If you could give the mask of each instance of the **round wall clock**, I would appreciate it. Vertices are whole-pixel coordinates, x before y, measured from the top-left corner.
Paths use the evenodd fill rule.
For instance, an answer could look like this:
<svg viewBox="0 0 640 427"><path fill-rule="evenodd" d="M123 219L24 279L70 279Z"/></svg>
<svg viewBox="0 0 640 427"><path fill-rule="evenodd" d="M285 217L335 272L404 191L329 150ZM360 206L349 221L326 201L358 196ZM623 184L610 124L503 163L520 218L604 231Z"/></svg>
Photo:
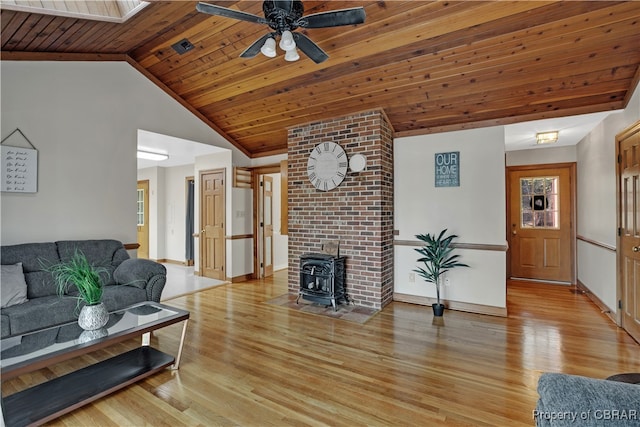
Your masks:
<svg viewBox="0 0 640 427"><path fill-rule="evenodd" d="M312 151L309 156L307 167L308 178L315 188L322 191L328 191L337 187L345 178L348 166L348 160L344 149L339 145L333 142L325 142L317 145Z"/></svg>

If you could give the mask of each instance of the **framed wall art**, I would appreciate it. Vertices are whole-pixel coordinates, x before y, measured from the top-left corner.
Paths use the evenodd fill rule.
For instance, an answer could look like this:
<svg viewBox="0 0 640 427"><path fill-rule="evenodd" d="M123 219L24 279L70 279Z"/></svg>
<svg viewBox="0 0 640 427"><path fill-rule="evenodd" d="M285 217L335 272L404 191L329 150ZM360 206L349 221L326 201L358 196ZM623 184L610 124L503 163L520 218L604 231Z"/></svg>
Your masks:
<svg viewBox="0 0 640 427"><path fill-rule="evenodd" d="M1 156L1 182L0 191L5 192L33 193L37 192L38 162L38 151L18 128L17 129L12 132L0 142ZM4 143L17 132L21 135L31 148L12 146Z"/></svg>

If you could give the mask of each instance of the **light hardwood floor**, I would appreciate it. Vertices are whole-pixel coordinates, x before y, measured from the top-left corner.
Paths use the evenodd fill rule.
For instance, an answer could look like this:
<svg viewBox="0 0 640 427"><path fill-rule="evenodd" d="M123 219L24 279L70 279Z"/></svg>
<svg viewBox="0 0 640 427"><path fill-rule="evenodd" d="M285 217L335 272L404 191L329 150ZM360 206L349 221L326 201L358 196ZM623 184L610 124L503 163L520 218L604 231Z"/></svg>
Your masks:
<svg viewBox="0 0 640 427"><path fill-rule="evenodd" d="M447 310L442 322L434 321L429 307L393 302L364 325L296 311L265 302L286 292L287 271L280 271L272 279L224 285L165 302L192 312L181 369L175 373L167 370L56 420L50 425L73 426L405 426L473 425L500 426L534 425L532 414L537 399L536 382L543 371L563 372L601 378L617 373L640 371L640 346L609 320L584 295L572 293L567 287L529 283L510 283L508 294L508 319ZM80 367L80 363L99 360L138 343L133 341L3 383L4 395ZM166 352L176 352L181 326L175 325L156 332L151 344Z"/></svg>

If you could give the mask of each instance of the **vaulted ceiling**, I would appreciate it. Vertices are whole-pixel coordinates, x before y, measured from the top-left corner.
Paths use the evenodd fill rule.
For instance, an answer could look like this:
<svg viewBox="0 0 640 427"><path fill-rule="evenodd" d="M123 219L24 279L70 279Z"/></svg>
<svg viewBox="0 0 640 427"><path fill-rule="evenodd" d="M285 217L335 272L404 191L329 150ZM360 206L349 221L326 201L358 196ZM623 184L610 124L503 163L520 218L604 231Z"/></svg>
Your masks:
<svg viewBox="0 0 640 427"><path fill-rule="evenodd" d="M367 16L364 24L302 31L330 55L327 61L317 64L302 54L298 62L286 62L281 52L275 59L260 55L248 60L238 55L270 29L265 25L198 13L195 1L153 1L124 24L1 9L1 56L3 60L122 60L127 61L252 158L287 152L287 127L371 109L384 109L398 137L511 123L624 108L640 78L640 2L586 1L303 1L306 14L363 6ZM212 1L207 2L262 16L262 1ZM171 46L186 37L195 47L180 56Z"/></svg>

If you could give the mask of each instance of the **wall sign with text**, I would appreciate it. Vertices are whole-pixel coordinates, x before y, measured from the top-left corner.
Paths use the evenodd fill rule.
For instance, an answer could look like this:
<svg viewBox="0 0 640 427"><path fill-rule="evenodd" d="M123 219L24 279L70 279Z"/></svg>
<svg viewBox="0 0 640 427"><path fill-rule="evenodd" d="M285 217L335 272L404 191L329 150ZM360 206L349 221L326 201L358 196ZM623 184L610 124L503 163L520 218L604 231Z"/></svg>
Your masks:
<svg viewBox="0 0 640 427"><path fill-rule="evenodd" d="M460 187L460 154L459 150L454 152L440 153L435 153L435 187Z"/></svg>
<svg viewBox="0 0 640 427"><path fill-rule="evenodd" d="M38 151L20 129L17 128L0 141L0 168L1 172L0 183L0 191L5 192L12 192L33 193L37 192L38 155ZM16 146L2 145L11 137L16 134L22 138L31 148L25 148Z"/></svg>

